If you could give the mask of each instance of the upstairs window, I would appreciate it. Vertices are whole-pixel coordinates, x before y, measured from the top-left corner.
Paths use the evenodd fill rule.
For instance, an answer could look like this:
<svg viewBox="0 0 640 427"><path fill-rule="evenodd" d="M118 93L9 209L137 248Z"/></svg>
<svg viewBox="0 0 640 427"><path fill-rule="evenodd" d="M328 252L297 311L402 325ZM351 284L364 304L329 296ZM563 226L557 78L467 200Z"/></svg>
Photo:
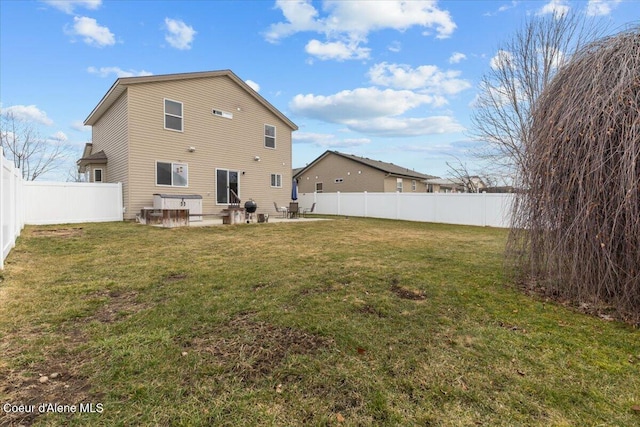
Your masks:
<svg viewBox="0 0 640 427"><path fill-rule="evenodd" d="M165 115L164 123L165 129L178 131L183 132L183 103L166 99L164 101L164 117Z"/></svg>
<svg viewBox="0 0 640 427"><path fill-rule="evenodd" d="M276 130L275 126L265 124L264 127L264 143L265 147L275 149L276 147Z"/></svg>

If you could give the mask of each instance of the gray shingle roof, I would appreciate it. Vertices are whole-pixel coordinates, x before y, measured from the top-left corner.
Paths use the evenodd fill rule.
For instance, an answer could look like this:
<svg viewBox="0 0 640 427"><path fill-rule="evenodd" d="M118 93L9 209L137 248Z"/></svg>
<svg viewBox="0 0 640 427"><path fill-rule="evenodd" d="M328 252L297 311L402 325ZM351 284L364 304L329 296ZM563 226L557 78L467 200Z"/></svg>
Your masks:
<svg viewBox="0 0 640 427"><path fill-rule="evenodd" d="M354 155L331 150L328 150L304 168L299 168L294 171L294 176L298 176L305 170L323 158L330 154L334 154L377 169L389 174L394 175L424 180L438 177L421 173L411 169L390 163Z"/></svg>

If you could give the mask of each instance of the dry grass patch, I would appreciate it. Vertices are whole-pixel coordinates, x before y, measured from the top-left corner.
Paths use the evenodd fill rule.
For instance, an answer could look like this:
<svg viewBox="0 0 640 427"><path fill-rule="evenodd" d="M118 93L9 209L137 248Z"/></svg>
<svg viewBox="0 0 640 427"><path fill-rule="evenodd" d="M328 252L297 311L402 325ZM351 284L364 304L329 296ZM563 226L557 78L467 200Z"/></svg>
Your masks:
<svg viewBox="0 0 640 427"><path fill-rule="evenodd" d="M233 375L242 381L249 382L271 375L273 371L281 365L285 358L295 355L307 355L316 353L329 348L333 345L332 340L318 336L290 327L277 326L269 323L256 320L254 312L240 315L218 328L215 335L195 338L191 343L190 350L200 354L205 353L211 356L210 363L219 364L225 372Z"/></svg>

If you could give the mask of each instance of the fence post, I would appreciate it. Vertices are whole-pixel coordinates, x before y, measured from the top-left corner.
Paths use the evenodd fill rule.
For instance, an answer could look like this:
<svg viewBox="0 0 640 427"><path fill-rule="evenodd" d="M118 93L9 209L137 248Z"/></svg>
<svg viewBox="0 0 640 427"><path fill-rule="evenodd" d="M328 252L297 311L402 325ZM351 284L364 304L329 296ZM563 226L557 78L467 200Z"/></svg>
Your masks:
<svg viewBox="0 0 640 427"><path fill-rule="evenodd" d="M487 226L487 196L486 198L487 193L483 191L482 196L482 226L485 227Z"/></svg>
<svg viewBox="0 0 640 427"><path fill-rule="evenodd" d="M5 220L4 213L5 193L4 184L5 164L5 160L2 146L0 148L0 269L4 269L4 244L5 240L4 231L5 227L4 226Z"/></svg>
<svg viewBox="0 0 640 427"><path fill-rule="evenodd" d="M368 208L367 191L364 191L364 216L365 218L368 217Z"/></svg>
<svg viewBox="0 0 640 427"><path fill-rule="evenodd" d="M340 191L337 191L336 194L337 213L337 215L339 215L341 214Z"/></svg>

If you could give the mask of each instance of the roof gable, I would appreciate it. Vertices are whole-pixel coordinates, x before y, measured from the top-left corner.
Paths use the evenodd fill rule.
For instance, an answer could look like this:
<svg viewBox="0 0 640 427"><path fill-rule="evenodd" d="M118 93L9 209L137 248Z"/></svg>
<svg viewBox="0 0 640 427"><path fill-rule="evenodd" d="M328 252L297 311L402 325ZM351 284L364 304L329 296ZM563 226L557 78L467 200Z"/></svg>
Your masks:
<svg viewBox="0 0 640 427"><path fill-rule="evenodd" d="M311 163L297 172L295 176L301 175L320 161L330 155L336 155L347 159L376 169L388 174L411 178L424 180L425 179L435 178L435 176L423 174L407 168L390 163L380 161L354 155L342 153L337 151L328 150Z"/></svg>
<svg viewBox="0 0 640 427"><path fill-rule="evenodd" d="M261 104L281 119L293 130L298 130L297 126L281 112L230 70L222 70L218 71L200 72L134 77L118 78L84 122L85 125L94 125L98 120L125 91L131 85L154 82L158 82L221 77L225 76L229 78L237 84L254 98Z"/></svg>

